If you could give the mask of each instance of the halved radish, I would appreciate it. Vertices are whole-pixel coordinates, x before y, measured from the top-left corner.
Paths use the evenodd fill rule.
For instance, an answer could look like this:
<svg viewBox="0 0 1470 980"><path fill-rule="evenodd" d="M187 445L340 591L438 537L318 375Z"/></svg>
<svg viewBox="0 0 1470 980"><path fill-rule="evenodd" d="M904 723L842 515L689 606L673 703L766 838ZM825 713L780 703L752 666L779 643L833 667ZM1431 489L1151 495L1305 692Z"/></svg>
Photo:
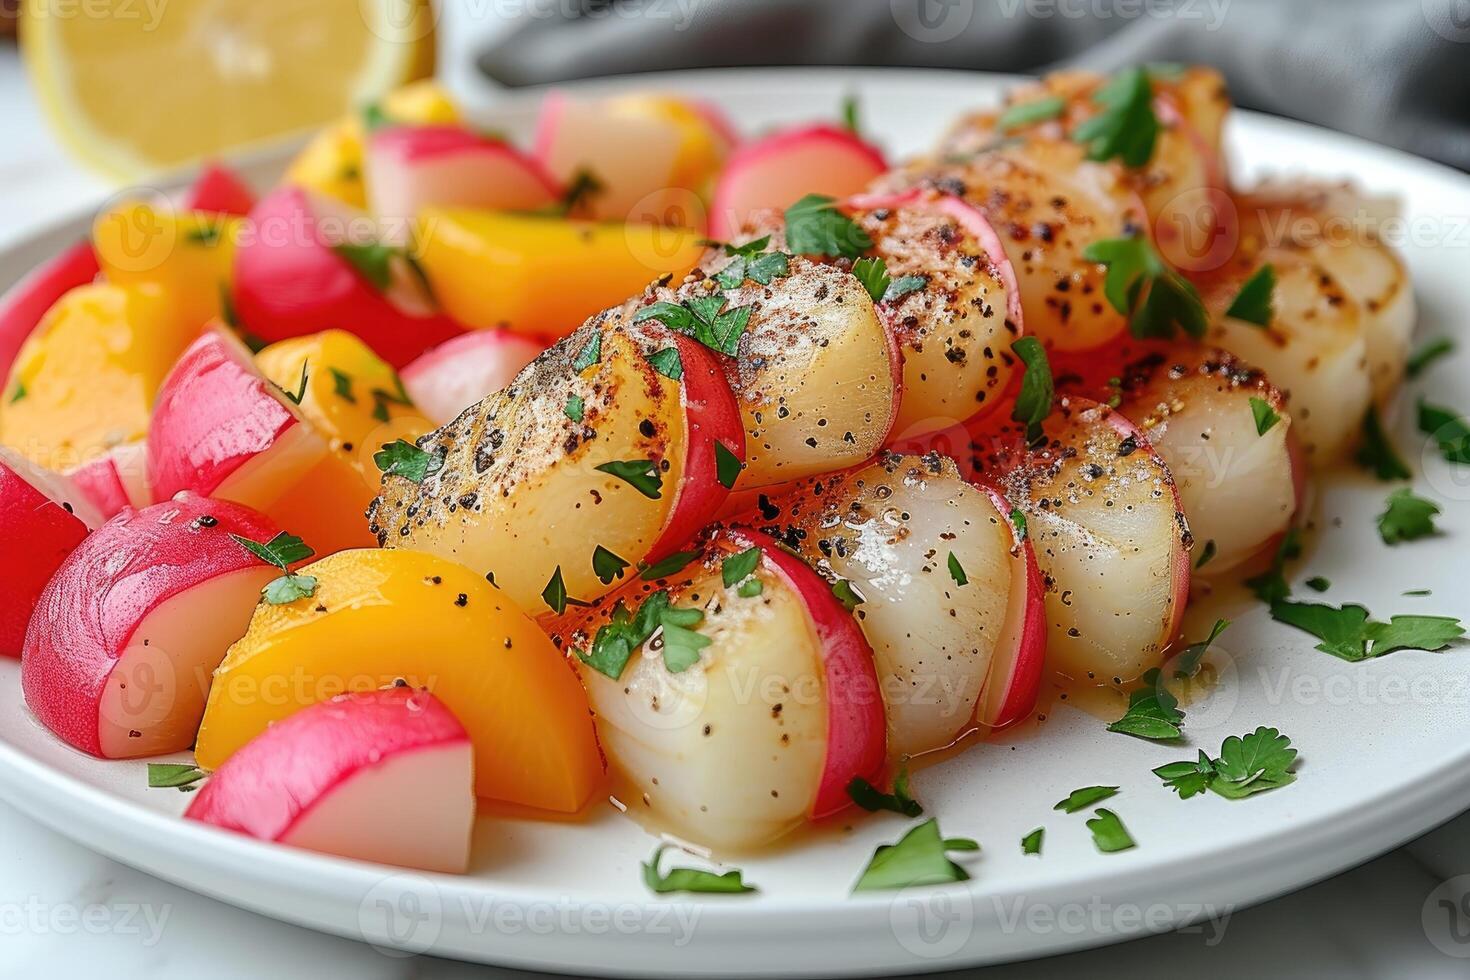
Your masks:
<svg viewBox="0 0 1470 980"><path fill-rule="evenodd" d="M184 817L264 840L360 860L433 871L463 873L468 865L475 811L473 746L465 729L446 707L426 691L397 686L383 690L341 695L316 704L272 726L233 755L204 783Z"/></svg>
<svg viewBox="0 0 1470 980"><path fill-rule="evenodd" d="M1011 574L1006 606L1005 625L990 662L981 702L977 707L976 720L983 730L999 730L1023 720L1035 707L1046 666L1047 638L1045 611L1045 587L1036 555L1029 537L1023 536L1011 549ZM1013 508L995 488L984 487L997 510L1014 528Z"/></svg>
<svg viewBox="0 0 1470 980"><path fill-rule="evenodd" d="M339 327L354 333L394 367L402 367L425 350L462 333L462 327L435 311L424 285L405 256L396 254L379 242L382 230L376 222L342 203L286 185L261 200L250 214L250 235L243 235L236 254L234 300L241 327L267 343ZM382 278L372 282L348 256L356 256L362 265L377 268L380 257Z"/></svg>
<svg viewBox="0 0 1470 980"><path fill-rule="evenodd" d="M332 453L325 439L304 421L283 391L262 378L246 348L225 330L210 329L186 351L160 389L147 444L148 483L157 499L166 500L184 489L256 508L305 538L322 554L371 542L365 518L342 503L360 500L362 479L347 461Z"/></svg>
<svg viewBox="0 0 1470 980"><path fill-rule="evenodd" d="M73 747L106 758L131 758L184 750L193 744L213 672L231 644L243 635L266 584L282 573L241 547L232 534L265 544L280 531L272 521L245 507L188 493L141 511L127 510L97 530L68 557L42 595L29 629L22 661L22 684L27 703L42 723Z"/></svg>
<svg viewBox="0 0 1470 980"><path fill-rule="evenodd" d="M528 611L545 611L547 588L556 576L572 599L589 600L610 590L614 583L593 559L602 550L627 564L658 561L711 520L727 494L717 443L732 460L743 460L746 444L737 410L716 355L705 347L654 322L632 323L632 304L599 316L536 359L509 385L417 443L443 462L420 481L387 474L370 516L381 546L425 550L490 575L512 600Z"/></svg>
<svg viewBox="0 0 1470 980"><path fill-rule="evenodd" d="M1009 348L1025 332L1019 281L997 233L983 213L956 196L916 190L904 194L856 196L845 202L874 243L874 254L883 259L889 276L905 290L880 301L878 307L902 354L904 392L895 431L900 437L911 438L956 425L1001 405L1016 362Z"/></svg>
<svg viewBox="0 0 1470 980"><path fill-rule="evenodd" d="M99 511L104 518L111 518L125 507L140 509L155 502L148 483L146 440L121 445L69 472L67 476Z"/></svg>
<svg viewBox="0 0 1470 980"><path fill-rule="evenodd" d="M27 627L38 599L62 562L103 520L78 488L56 474L46 473L8 449L0 448L0 571L0 654L13 657L21 655Z"/></svg>
<svg viewBox="0 0 1470 980"><path fill-rule="evenodd" d="M380 221L400 232L396 244L407 242L409 223L427 206L479 208L489 210L532 210L556 204L563 193L555 181L532 159L505 141L481 136L457 125L397 126L376 130L368 141L365 172L369 209Z"/></svg>
<svg viewBox="0 0 1470 980"><path fill-rule="evenodd" d="M0 375L7 376L19 350L46 313L62 296L72 289L92 282L99 273L99 265L90 243L84 240L31 271L0 298Z"/></svg>
<svg viewBox="0 0 1470 980"><path fill-rule="evenodd" d="M659 581L661 592L635 584L602 601L559 634L563 647L588 655L573 658L590 696L603 748L632 791L627 803L694 841L726 849L766 844L806 821L833 813L851 803L845 789L854 777L877 780L885 758L883 707L869 647L860 629L821 576L766 535L738 528L717 532L691 564ZM629 646L610 651L611 637L600 628L625 620L631 604L646 619L648 603L666 603L672 612L663 613ZM727 563L755 548L747 573L726 585Z"/></svg>
<svg viewBox="0 0 1470 980"><path fill-rule="evenodd" d="M471 331L427 351L400 372L404 386L415 406L436 425L444 425L489 395L506 387L520 371L546 349L546 345L515 331L490 328Z"/></svg>
<svg viewBox="0 0 1470 980"><path fill-rule="evenodd" d="M882 152L846 128L823 124L782 131L741 145L729 159L717 185L710 208L710 234L721 240L732 238L755 212L769 208L784 209L810 193L842 198L862 191L889 167Z"/></svg>
<svg viewBox="0 0 1470 980"><path fill-rule="evenodd" d="M1040 568L1047 581L1048 662L1053 670L1080 683L1127 683L1159 663L1165 648L1177 632L1189 591L1191 537L1171 472L1140 432L1118 412L1085 399L1063 398L1047 429L1049 441L1039 450L1019 454L990 473L1012 506L1023 512Z"/></svg>
<svg viewBox="0 0 1470 980"><path fill-rule="evenodd" d="M1014 537L1008 509L999 512L988 491L965 484L952 460L938 456L908 457L890 455L864 468L805 481L790 493L767 504L762 513L773 534L796 545L807 560L827 578L847 581L862 601L854 613L873 650L887 715L890 751L898 757L911 756L947 746L971 727L991 675L1001 676L996 702L1025 700L1025 681L1030 681L1030 700L1019 711L1030 711L1045 654L1040 631L1024 629L1029 607L1041 608L1042 590L1028 588L1035 559Z"/></svg>
<svg viewBox="0 0 1470 980"><path fill-rule="evenodd" d="M232 170L218 161L207 164L191 186L181 205L182 210L200 211L241 216L247 215L254 207L256 199L253 190Z"/></svg>

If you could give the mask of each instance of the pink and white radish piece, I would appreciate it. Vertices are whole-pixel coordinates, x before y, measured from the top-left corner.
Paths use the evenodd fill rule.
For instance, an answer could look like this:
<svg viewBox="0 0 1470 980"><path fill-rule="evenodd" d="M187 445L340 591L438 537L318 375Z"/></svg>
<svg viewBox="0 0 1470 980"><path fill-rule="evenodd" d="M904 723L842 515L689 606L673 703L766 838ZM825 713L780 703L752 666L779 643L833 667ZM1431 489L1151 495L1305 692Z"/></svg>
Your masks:
<svg viewBox="0 0 1470 980"><path fill-rule="evenodd" d="M203 785L184 817L260 839L355 859L431 871L463 873L468 866L475 807L472 743L461 724L445 706L426 691L402 687L339 696L317 703L273 725L230 757Z"/></svg>
<svg viewBox="0 0 1470 980"><path fill-rule="evenodd" d="M244 549L231 535L265 543L280 531L269 519L245 507L188 493L141 511L126 510L99 529L69 556L42 594L26 638L21 677L26 702L39 720L69 745L104 758L132 758L181 751L193 744L213 673L230 645L244 634L265 585L282 573Z"/></svg>
<svg viewBox="0 0 1470 980"><path fill-rule="evenodd" d="M138 509L151 505L154 500L147 478L147 453L146 440L118 446L67 474L68 478L98 510L104 519L109 519L126 507Z"/></svg>
<svg viewBox="0 0 1470 980"><path fill-rule="evenodd" d="M546 345L511 330L492 328L468 332L425 352L399 373L413 405L436 425L444 425L487 396L506 387L522 369L546 349Z"/></svg>

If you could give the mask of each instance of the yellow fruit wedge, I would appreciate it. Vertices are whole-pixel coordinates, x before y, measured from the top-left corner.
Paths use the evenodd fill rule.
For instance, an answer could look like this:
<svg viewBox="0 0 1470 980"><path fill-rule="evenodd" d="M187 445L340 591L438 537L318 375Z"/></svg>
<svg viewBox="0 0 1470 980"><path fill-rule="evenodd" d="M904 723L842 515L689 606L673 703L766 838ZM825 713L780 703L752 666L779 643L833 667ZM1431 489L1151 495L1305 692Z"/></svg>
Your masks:
<svg viewBox="0 0 1470 980"><path fill-rule="evenodd" d="M321 125L409 81L433 72L434 12L428 0L193 0L187 3L159 2L77 4L63 0L36 0L23 6L22 49L35 90L58 135L84 162L116 177L131 180L240 146Z"/></svg>

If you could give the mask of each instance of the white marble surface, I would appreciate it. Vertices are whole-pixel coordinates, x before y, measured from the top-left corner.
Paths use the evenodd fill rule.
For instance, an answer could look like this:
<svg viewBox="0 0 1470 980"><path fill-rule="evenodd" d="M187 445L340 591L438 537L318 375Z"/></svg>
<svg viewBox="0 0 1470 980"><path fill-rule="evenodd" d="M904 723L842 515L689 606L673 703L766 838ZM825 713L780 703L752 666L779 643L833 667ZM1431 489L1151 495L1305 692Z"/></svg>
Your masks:
<svg viewBox="0 0 1470 980"><path fill-rule="evenodd" d="M0 980L43 977L178 980L305 976L317 980L514 975L440 960L395 958L348 940L313 933L208 900L86 851L0 802ZM1019 980L1127 975L1143 980L1184 976L1358 977L1427 980L1470 977L1470 935L1452 933L1441 900L1447 879L1470 874L1470 816L1465 816L1411 845L1339 877L1229 918L1221 934L1171 934L1059 958L983 971L986 976ZM72 164L43 129L12 48L0 50L0 247L60 210L102 195L108 187ZM1455 892L1459 896L1470 890L1469 878Z"/></svg>

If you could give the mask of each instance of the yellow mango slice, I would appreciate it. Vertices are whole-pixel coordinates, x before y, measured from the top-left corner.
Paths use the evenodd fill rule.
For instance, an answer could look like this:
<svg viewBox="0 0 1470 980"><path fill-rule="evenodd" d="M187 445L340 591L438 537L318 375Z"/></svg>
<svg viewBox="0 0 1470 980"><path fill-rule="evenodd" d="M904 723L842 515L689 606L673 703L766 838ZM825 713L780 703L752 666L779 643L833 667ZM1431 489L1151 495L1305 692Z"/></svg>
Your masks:
<svg viewBox="0 0 1470 980"><path fill-rule="evenodd" d="M602 779L602 765L586 696L569 665L536 624L482 577L454 563L413 551L360 550L340 553L299 570L317 580L314 596L281 605L260 605L245 636L231 647L213 680L195 751L199 765L212 771L273 722L344 691L364 691L388 686L400 679L427 688L453 712L468 732L475 746L476 790L479 796L553 811L574 812L586 803Z"/></svg>
<svg viewBox="0 0 1470 980"><path fill-rule="evenodd" d="M199 333L199 325L183 317L169 295L156 285L91 284L70 290L50 310L25 342L11 369L0 408L0 444L11 447L36 464L57 472L69 471L117 446L145 438L156 392L178 356Z"/></svg>
<svg viewBox="0 0 1470 980"><path fill-rule="evenodd" d="M596 312L624 301L664 274L679 280L689 272L701 256L701 231L642 224L610 224L499 212L429 208L422 212L415 226L416 256L445 312L461 323L476 328L501 327L544 338L564 337Z"/></svg>
<svg viewBox="0 0 1470 980"><path fill-rule="evenodd" d="M222 315L223 298L232 286L233 259L243 221L238 217L200 212L177 212L159 209L142 202L128 202L102 213L93 224L93 248L107 280L118 285L157 284L176 301L180 316L200 327Z"/></svg>

